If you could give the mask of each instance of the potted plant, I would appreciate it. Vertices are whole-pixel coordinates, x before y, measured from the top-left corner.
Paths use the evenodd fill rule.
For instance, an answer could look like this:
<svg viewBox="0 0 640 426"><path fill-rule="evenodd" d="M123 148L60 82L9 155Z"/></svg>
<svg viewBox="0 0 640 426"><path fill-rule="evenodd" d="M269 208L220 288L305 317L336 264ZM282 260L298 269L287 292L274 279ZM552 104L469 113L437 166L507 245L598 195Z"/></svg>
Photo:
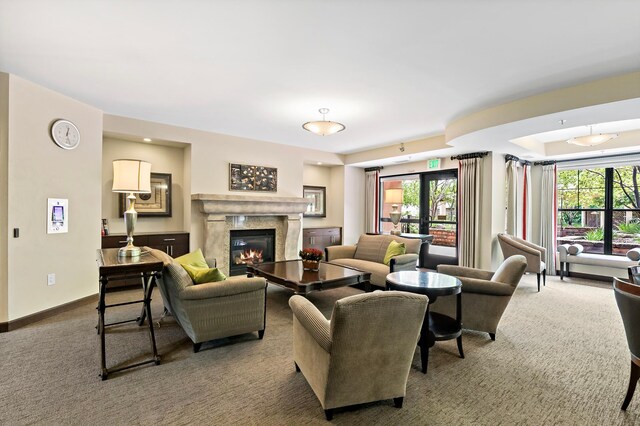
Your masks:
<svg viewBox="0 0 640 426"><path fill-rule="evenodd" d="M300 250L299 255L302 260L304 270L318 271L319 266L319 261L323 258L323 253L321 250L313 248L307 248Z"/></svg>

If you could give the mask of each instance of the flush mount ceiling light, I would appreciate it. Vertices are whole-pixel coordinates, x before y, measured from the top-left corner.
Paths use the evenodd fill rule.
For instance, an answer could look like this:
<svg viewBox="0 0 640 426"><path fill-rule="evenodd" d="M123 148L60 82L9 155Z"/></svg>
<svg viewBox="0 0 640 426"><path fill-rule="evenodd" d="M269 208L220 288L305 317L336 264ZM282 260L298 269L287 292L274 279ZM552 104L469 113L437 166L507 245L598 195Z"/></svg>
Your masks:
<svg viewBox="0 0 640 426"><path fill-rule="evenodd" d="M568 143L576 145L585 147L598 145L618 137L618 134L608 133L602 133L594 135L593 132L592 126L589 126L590 130L590 134L585 136L577 137L567 140Z"/></svg>
<svg viewBox="0 0 640 426"><path fill-rule="evenodd" d="M329 109L325 108L321 108L319 111L323 117L322 121L313 121L305 123L302 126L304 129L313 133L323 136L334 134L341 131L345 129L345 126L341 123L330 121L325 120L325 115L329 113Z"/></svg>

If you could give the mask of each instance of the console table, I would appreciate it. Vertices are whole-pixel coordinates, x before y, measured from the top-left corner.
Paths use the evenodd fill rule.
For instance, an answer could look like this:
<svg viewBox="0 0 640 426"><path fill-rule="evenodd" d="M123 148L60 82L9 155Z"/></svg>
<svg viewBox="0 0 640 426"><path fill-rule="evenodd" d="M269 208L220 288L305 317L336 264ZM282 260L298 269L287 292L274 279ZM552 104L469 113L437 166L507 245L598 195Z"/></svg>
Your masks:
<svg viewBox="0 0 640 426"><path fill-rule="evenodd" d="M110 373L127 369L150 363L159 364L160 360L157 351L150 305L153 288L156 284L156 278L160 276L163 268L163 262L148 252L149 248L145 247L141 256L137 257L118 257L118 249L97 249L97 262L99 269L99 286L98 319L97 331L100 336L101 356L101 368L100 377L105 381ZM106 350L105 327L136 321L140 327L144 324L145 316L147 320L152 353L152 357L148 360L118 368L108 369L106 365ZM135 301L111 304L107 304L105 299L107 285L110 280L121 280L135 276L138 281L142 278L142 286L143 298ZM105 312L106 308L128 305L141 302L143 306L140 316L133 319L105 324Z"/></svg>

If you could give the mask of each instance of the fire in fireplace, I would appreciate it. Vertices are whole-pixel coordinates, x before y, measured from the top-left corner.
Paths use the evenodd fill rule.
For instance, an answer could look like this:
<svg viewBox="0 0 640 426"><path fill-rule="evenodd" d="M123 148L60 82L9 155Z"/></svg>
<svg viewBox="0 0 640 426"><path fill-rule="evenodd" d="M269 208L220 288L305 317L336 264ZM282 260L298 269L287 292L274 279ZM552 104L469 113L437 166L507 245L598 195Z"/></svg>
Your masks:
<svg viewBox="0 0 640 426"><path fill-rule="evenodd" d="M230 230L230 244L229 269L230 275L238 275L246 273L246 264L251 263L271 262L275 260L275 229L261 229L257 230Z"/></svg>

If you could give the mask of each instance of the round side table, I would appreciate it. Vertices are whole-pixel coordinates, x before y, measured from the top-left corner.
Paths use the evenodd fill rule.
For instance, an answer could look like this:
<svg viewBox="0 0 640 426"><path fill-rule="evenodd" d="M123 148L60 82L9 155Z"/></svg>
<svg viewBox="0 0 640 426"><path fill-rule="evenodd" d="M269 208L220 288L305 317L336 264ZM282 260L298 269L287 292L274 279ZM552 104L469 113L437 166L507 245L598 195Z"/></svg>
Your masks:
<svg viewBox="0 0 640 426"><path fill-rule="evenodd" d="M397 290L426 295L429 299L429 306L435 303L438 297L443 296L457 295L456 318L430 311L428 307L422 327L420 339L418 345L421 350L421 356L422 372L426 374L428 362L428 350L438 341L456 339L460 357L464 358L462 343L461 302L462 284L458 278L440 273L416 271L402 271L389 274L386 278L386 290Z"/></svg>

